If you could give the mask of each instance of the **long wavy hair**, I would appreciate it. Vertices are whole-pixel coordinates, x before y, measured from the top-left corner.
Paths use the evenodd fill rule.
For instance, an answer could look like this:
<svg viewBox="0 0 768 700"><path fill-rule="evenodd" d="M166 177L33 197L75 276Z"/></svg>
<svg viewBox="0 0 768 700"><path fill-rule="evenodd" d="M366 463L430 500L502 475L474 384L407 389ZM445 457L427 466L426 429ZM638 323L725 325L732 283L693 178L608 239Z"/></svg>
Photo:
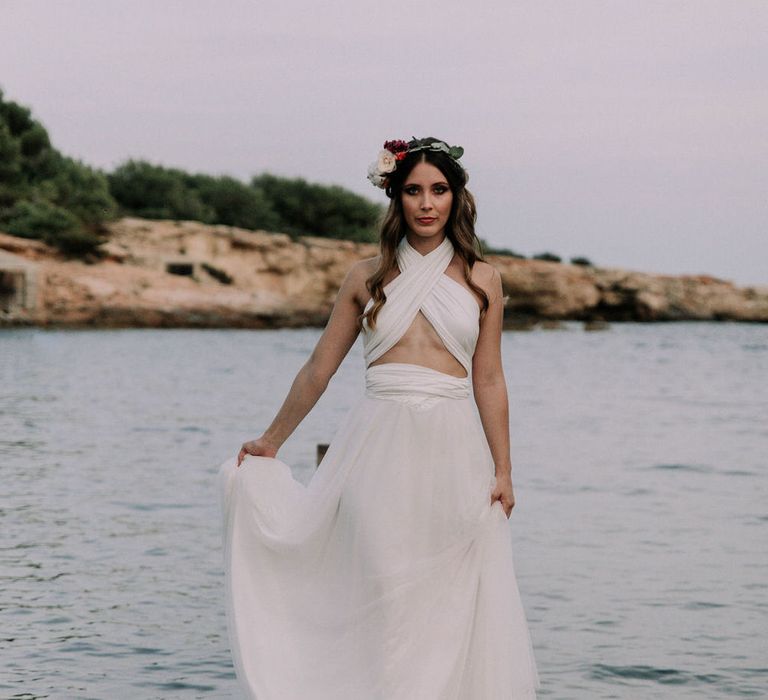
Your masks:
<svg viewBox="0 0 768 700"><path fill-rule="evenodd" d="M468 176L463 167L446 152L427 149L409 153L389 176L386 192L391 201L380 225L379 238L381 257L379 266L366 281L366 286L373 300L372 306L362 315L371 329L375 328L376 317L386 301L383 282L389 272L397 269L396 249L407 230L402 203L402 188L409 175L418 162L427 162L438 168L446 179L453 195L451 212L444 231L463 263L464 278L468 286L482 298L483 302L480 317L484 316L489 306L489 298L485 291L471 280L471 270L476 260L484 260L480 242L475 232L475 226L477 215L474 197L466 187ZM430 137L422 139L415 139L408 143L410 147L427 145L441 140Z"/></svg>

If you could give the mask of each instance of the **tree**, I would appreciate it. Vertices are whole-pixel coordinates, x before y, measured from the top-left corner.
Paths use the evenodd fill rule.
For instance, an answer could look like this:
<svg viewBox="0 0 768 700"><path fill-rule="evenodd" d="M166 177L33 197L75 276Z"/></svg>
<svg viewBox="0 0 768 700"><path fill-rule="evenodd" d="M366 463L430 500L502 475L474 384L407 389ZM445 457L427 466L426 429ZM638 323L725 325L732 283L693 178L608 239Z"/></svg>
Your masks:
<svg viewBox="0 0 768 700"><path fill-rule="evenodd" d="M101 240L98 234L101 223L115 215L116 205L110 194L104 175L79 161L63 156L52 146L46 129L32 117L31 110L14 102L5 100L0 89L0 226L16 235L42 239L68 253L79 254L95 251Z"/></svg>

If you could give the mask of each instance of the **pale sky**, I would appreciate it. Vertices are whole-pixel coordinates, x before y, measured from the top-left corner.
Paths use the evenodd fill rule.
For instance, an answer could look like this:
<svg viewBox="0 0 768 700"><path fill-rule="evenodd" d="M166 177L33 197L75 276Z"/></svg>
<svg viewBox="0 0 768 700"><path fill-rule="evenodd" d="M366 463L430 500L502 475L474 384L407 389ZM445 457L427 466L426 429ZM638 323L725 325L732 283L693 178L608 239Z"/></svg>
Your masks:
<svg viewBox="0 0 768 700"><path fill-rule="evenodd" d="M707 273L743 284L768 284L768 0L525 0L377 2L351 0L0 0L0 85L6 98L30 106L62 152L108 170L131 157L197 172L233 175L244 180L262 171L343 185L384 204L387 198L366 180L366 169L386 139L432 135L465 148L464 162L479 209L478 234L489 242L528 254L551 250L565 258L583 254L597 264L666 273Z"/></svg>

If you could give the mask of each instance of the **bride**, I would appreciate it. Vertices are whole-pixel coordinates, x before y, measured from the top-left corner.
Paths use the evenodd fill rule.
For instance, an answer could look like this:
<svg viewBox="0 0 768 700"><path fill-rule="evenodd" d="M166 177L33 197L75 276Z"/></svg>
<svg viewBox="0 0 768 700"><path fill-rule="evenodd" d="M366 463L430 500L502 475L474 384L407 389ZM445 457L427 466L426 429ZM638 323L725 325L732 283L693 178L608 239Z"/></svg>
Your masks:
<svg viewBox="0 0 768 700"><path fill-rule="evenodd" d="M511 700L535 698L539 680L526 618L516 581L508 519L515 503L511 473L507 392L500 353L503 305L499 271L480 259L474 199L466 187L467 173L459 162L464 149L433 138L387 142L367 175L391 200L380 230L380 255L354 264L343 281L327 326L270 426L218 469L224 522L225 591L230 642L237 676L247 697L262 700ZM288 465L276 458L279 449L319 399L361 331L365 362L365 391L343 421L307 487L295 480Z"/></svg>

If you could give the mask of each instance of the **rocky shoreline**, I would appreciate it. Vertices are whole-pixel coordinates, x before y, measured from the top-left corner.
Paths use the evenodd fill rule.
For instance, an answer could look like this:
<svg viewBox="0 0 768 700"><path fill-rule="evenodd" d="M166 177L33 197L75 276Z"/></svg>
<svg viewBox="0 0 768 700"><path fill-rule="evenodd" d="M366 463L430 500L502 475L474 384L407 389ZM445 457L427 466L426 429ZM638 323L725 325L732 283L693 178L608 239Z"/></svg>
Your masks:
<svg viewBox="0 0 768 700"><path fill-rule="evenodd" d="M377 254L376 245L315 237L292 238L287 235L189 222L159 221L125 218L108 225L108 239L103 245L104 257L97 261L69 260L43 243L0 233L0 324L5 326L262 328L324 326L342 279L354 261ZM768 286L738 287L728 281L705 275L657 275L616 268L587 267L554 262L489 255L486 259L500 270L507 299L504 324L509 328L554 327L564 320L584 321L586 329L600 328L613 321L715 321L768 322Z"/></svg>

